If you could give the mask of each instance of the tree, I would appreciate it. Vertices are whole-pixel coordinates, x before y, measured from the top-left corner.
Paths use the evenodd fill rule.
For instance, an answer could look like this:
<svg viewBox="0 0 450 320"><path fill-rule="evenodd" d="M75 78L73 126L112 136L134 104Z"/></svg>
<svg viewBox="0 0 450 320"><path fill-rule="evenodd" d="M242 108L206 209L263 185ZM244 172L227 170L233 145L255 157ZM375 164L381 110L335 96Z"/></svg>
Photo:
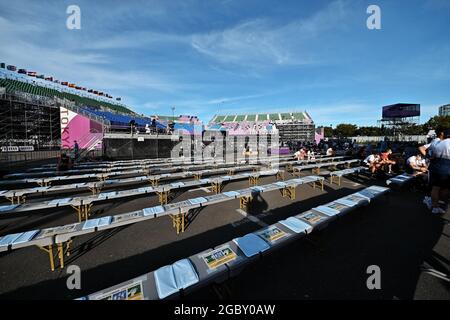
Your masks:
<svg viewBox="0 0 450 320"><path fill-rule="evenodd" d="M419 135L426 134L426 132L424 132L424 126L420 125L412 124L410 125L405 127L402 131L403 134L408 135Z"/></svg>
<svg viewBox="0 0 450 320"><path fill-rule="evenodd" d="M356 134L362 136L380 136L381 134L381 129L378 127L368 126L364 126L366 127L359 127Z"/></svg>
<svg viewBox="0 0 450 320"><path fill-rule="evenodd" d="M426 134L429 130L433 130L440 126L444 128L450 128L450 116L435 116L431 118L423 125L423 130Z"/></svg>
<svg viewBox="0 0 450 320"><path fill-rule="evenodd" d="M325 137L329 138L333 136L333 131L332 127L324 127L324 137Z"/></svg>
<svg viewBox="0 0 450 320"><path fill-rule="evenodd" d="M340 124L336 127L335 131L337 136L342 137L354 137L357 131L357 127L356 125L348 124Z"/></svg>

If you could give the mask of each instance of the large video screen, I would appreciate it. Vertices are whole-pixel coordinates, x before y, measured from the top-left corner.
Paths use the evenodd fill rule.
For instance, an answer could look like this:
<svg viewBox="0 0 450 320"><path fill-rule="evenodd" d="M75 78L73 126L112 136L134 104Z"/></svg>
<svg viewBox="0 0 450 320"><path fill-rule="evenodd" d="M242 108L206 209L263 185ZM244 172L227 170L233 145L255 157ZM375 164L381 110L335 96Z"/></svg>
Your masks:
<svg viewBox="0 0 450 320"><path fill-rule="evenodd" d="M420 104L396 104L394 105L385 106L383 107L382 116L384 118L400 118L411 117L420 116Z"/></svg>

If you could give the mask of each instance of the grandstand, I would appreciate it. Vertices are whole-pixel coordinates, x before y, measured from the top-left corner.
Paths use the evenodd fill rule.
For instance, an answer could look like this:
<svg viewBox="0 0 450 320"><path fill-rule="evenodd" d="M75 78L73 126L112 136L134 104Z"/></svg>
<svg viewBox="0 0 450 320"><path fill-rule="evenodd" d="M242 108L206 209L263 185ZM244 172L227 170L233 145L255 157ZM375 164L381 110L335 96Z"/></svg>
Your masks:
<svg viewBox="0 0 450 320"><path fill-rule="evenodd" d="M21 69L17 73L15 66L6 66L2 63L0 67L0 146L5 150L13 152L21 150L34 151L38 150L55 151L62 149L72 149L76 140L83 154L96 150L101 152L105 133L149 133L166 132L167 125L153 118L139 115L120 102L121 98L114 99L108 94L95 90L58 80ZM3 152L1 161L8 161L12 158ZM57 153L47 153L44 158L54 157Z"/></svg>
<svg viewBox="0 0 450 320"><path fill-rule="evenodd" d="M203 124L201 120L196 116L189 115L171 116L155 115L151 117L159 121L163 125L167 126L172 127L173 131L178 134L187 135L195 135L197 136L202 134L203 130Z"/></svg>
<svg viewBox="0 0 450 320"><path fill-rule="evenodd" d="M29 97L35 98L34 101L43 101L50 103L56 98L69 101L79 108L77 111L82 111L83 114L98 121L98 117L104 120L106 124L110 124L109 130L119 130L123 128L129 128L132 119L138 127L145 127L146 124L150 124L152 119L148 117L144 117L137 114L124 105L93 94L95 93L83 92L82 90L66 87L60 84L38 78L29 79L30 77L0 68L0 87L4 87L7 94L18 96L24 96L24 94ZM158 123L158 127L165 128L162 124Z"/></svg>
<svg viewBox="0 0 450 320"><path fill-rule="evenodd" d="M209 124L208 129L213 130L226 131L230 136L237 135L274 134L278 134L281 142L294 141L314 141L314 122L308 113L305 111L303 112L264 113L256 114L244 114L222 115L215 115Z"/></svg>
<svg viewBox="0 0 450 320"><path fill-rule="evenodd" d="M36 96L52 98L56 97L73 101L79 105L88 105L94 107L101 107L122 113L131 114L135 113L121 103L109 102L105 99L101 99L92 93L83 92L83 91L63 86L63 85L38 78L28 79L31 77L20 74L17 74L7 70L0 68L0 86L5 87L7 92L21 92Z"/></svg>

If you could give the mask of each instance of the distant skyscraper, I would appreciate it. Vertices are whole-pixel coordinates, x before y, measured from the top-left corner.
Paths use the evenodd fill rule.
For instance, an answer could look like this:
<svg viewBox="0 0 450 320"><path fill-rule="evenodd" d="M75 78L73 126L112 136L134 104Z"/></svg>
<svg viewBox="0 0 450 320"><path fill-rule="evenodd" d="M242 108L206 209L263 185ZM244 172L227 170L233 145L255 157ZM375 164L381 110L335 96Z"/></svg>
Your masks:
<svg viewBox="0 0 450 320"><path fill-rule="evenodd" d="M445 104L447 105L440 106L439 109L439 116L449 116L450 114L450 104Z"/></svg>

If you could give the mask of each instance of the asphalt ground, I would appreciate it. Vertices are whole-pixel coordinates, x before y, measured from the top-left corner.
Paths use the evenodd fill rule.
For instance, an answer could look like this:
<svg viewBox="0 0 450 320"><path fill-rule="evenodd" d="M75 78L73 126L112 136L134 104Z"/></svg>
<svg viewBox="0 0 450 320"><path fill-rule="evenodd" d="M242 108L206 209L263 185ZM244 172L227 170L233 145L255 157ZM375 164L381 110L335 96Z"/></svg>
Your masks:
<svg viewBox="0 0 450 320"><path fill-rule="evenodd" d="M207 299L450 299L450 287L448 282L420 269L424 267L449 274L450 244L450 213L440 216L431 214L422 203L423 192L409 189L396 191L334 222L322 231L288 245L248 267L237 276L221 285L208 286L182 298L187 300ZM384 180L375 180L364 177L349 177L343 179L340 187L326 183L324 191L307 185L298 187L296 200L283 199L279 191L264 193L254 201L247 217L239 211L239 201L235 200L206 207L190 219L185 232L177 236L169 217L162 217L107 231L75 238L71 255L66 260L66 265L78 265L81 270L81 290L68 290L66 284L67 268L50 271L48 255L35 246L0 254L0 299L74 299L117 284L261 228L265 224L270 224L346 195L373 184L384 185ZM77 221L74 209L64 208L0 218L0 235L16 232L67 224ZM118 214L159 204L155 196L104 203L94 206L94 217ZM369 290L366 285L368 275L365 270L371 265L378 265L381 271L381 290ZM179 193L172 202L209 194L203 188ZM223 191L234 190L248 187L248 180L227 183ZM260 184L272 183L276 177L263 177Z"/></svg>

